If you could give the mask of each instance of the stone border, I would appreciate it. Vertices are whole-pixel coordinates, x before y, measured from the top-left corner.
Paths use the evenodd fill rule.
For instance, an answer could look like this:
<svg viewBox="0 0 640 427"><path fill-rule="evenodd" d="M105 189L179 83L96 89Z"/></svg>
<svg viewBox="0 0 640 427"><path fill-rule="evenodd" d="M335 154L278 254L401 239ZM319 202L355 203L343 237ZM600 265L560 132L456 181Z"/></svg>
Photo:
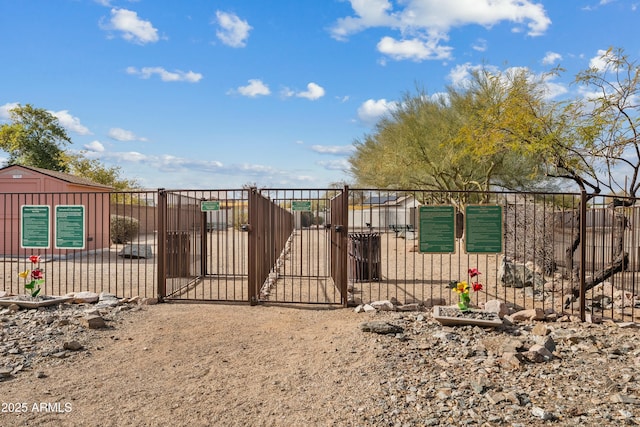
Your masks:
<svg viewBox="0 0 640 427"><path fill-rule="evenodd" d="M8 306L15 304L19 306L25 308L36 308L60 304L73 300L73 297L61 296L51 296L35 297L38 298L43 298L41 299L29 299L32 297L22 296L11 296L7 297L0 298L0 306Z"/></svg>
<svg viewBox="0 0 640 427"><path fill-rule="evenodd" d="M486 327L495 327L503 325L503 320L500 319L497 314L481 310L471 309L465 313L461 312L456 306L434 306L432 317L444 326L471 325ZM445 310L457 310L459 314L457 316L453 316L445 314ZM486 313L496 318L491 319L482 315Z"/></svg>

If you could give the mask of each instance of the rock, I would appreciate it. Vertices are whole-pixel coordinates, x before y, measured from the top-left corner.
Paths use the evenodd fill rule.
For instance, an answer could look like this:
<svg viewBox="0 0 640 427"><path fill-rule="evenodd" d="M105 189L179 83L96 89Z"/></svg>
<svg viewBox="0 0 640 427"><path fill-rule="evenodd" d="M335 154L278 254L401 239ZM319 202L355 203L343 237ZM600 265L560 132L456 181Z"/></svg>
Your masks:
<svg viewBox="0 0 640 427"><path fill-rule="evenodd" d="M379 334L395 334L404 332L404 329L401 327L387 322L381 321L372 321L370 322L364 322L360 324L360 329L364 332L371 332Z"/></svg>
<svg viewBox="0 0 640 427"><path fill-rule="evenodd" d="M501 366L506 369L519 369L523 361L523 356L519 353L506 352L502 356L498 361Z"/></svg>
<svg viewBox="0 0 640 427"><path fill-rule="evenodd" d="M503 301L497 300L488 300L484 305L484 310L490 312L498 314L500 318L504 318L504 316L508 314L508 306Z"/></svg>
<svg viewBox="0 0 640 427"><path fill-rule="evenodd" d="M617 403L630 404L636 405L640 404L640 401L634 397L621 394L620 393L616 393L616 394L611 395L609 400L613 403Z"/></svg>
<svg viewBox="0 0 640 427"><path fill-rule="evenodd" d="M545 421L556 419L552 412L545 411L544 409L534 406L531 410L531 414L535 417Z"/></svg>
<svg viewBox="0 0 640 427"><path fill-rule="evenodd" d="M154 305L158 304L158 298L154 297L152 298L148 298L146 297L139 300L139 302L140 305Z"/></svg>
<svg viewBox="0 0 640 427"><path fill-rule="evenodd" d="M7 308L10 313L14 313L20 310L20 306L16 304L10 304Z"/></svg>
<svg viewBox="0 0 640 427"><path fill-rule="evenodd" d="M98 303L94 306L97 308L106 308L115 307L119 305L120 301L115 295L103 292L101 294L100 292Z"/></svg>
<svg viewBox="0 0 640 427"><path fill-rule="evenodd" d="M381 300L383 301L375 301L370 303L371 306L378 310L383 311L392 311L396 310L394 304L390 301L386 300Z"/></svg>
<svg viewBox="0 0 640 427"><path fill-rule="evenodd" d="M68 341L70 342L66 342L63 344L63 348L66 350L77 351L82 349L84 347L77 341Z"/></svg>
<svg viewBox="0 0 640 427"><path fill-rule="evenodd" d="M104 320L101 316L97 315L90 315L84 317L80 319L80 324L85 327L91 329L99 329L107 327Z"/></svg>
<svg viewBox="0 0 640 427"><path fill-rule="evenodd" d="M86 303L95 303L99 301L100 294L94 292L84 291L82 292L78 292L73 294L73 303L79 304Z"/></svg>
<svg viewBox="0 0 640 427"><path fill-rule="evenodd" d="M12 369L4 367L0 367L0 379L3 378L9 378L12 374Z"/></svg>
<svg viewBox="0 0 640 427"><path fill-rule="evenodd" d="M409 312L413 312L424 311L424 307L420 304L416 303L409 303L411 304L407 304L396 306L396 311Z"/></svg>
<svg viewBox="0 0 640 427"><path fill-rule="evenodd" d="M442 306L447 304L447 301L443 298L429 298L424 301L423 304L425 307L430 308L436 306Z"/></svg>
<svg viewBox="0 0 640 427"><path fill-rule="evenodd" d="M522 288L527 287L532 287L537 290L543 290L545 281L542 275L533 271L524 264L511 260L507 257L503 257L498 272L498 281L506 287Z"/></svg>
<svg viewBox="0 0 640 427"><path fill-rule="evenodd" d="M528 360L533 363L540 363L549 361L553 359L553 355L548 349L541 345L535 344L526 352L522 355Z"/></svg>
<svg viewBox="0 0 640 427"><path fill-rule="evenodd" d="M363 308L364 312L368 312L367 313L378 311L374 307L369 304L364 304Z"/></svg>
<svg viewBox="0 0 640 427"><path fill-rule="evenodd" d="M544 336L548 335L551 331L548 327L548 326L542 323L538 323L532 328L531 332L533 335L540 336Z"/></svg>
<svg viewBox="0 0 640 427"><path fill-rule="evenodd" d="M535 308L529 309L519 311L509 316L515 321L537 321L545 319L545 314L543 309L539 308Z"/></svg>
<svg viewBox="0 0 640 427"><path fill-rule="evenodd" d="M4 291L0 291L0 298L2 298L6 297L10 295L8 292Z"/></svg>
<svg viewBox="0 0 640 427"><path fill-rule="evenodd" d="M131 244L126 244L121 250L118 255L124 258L152 258L153 256L152 249L150 245Z"/></svg>

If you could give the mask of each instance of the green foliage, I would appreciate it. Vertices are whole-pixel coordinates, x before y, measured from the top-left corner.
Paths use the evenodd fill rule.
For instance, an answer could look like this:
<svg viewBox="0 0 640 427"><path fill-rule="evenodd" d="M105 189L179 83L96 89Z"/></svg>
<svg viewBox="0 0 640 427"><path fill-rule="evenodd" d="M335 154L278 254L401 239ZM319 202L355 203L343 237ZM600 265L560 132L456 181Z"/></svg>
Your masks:
<svg viewBox="0 0 640 427"><path fill-rule="evenodd" d="M79 154L67 154L66 156L71 174L89 179L94 182L112 187L115 191L120 191L139 187L139 183L135 180L124 179L121 175L121 167L106 167L97 160L84 157L84 153Z"/></svg>
<svg viewBox="0 0 640 427"><path fill-rule="evenodd" d="M57 118L44 109L32 107L29 103L24 106L19 105L9 111L11 123L0 125L0 149L7 152L9 156L8 165L14 164L37 167L50 170L70 173L74 175L86 178L96 183L110 186L117 190L133 189L139 186L137 181L123 178L119 167L106 167L97 160L85 158L86 151L76 154L65 151L65 147L70 144L71 140Z"/></svg>
<svg viewBox="0 0 640 427"><path fill-rule="evenodd" d="M138 235L139 229L139 221L135 218L127 216L115 215L111 215L110 228L111 241L117 244L121 244L129 242L136 236Z"/></svg>
<svg viewBox="0 0 640 427"><path fill-rule="evenodd" d="M56 171L67 172L68 168L63 158L63 148L71 142L65 130L59 123L58 119L50 113L43 109L35 108L27 104L23 106L19 105L9 111L11 123L0 125L0 148L9 154L8 165L17 164L38 167Z"/></svg>
<svg viewBox="0 0 640 427"><path fill-rule="evenodd" d="M496 131L487 126L483 117L486 113L487 107L501 99L506 88L498 84L498 80L491 80L488 75L477 73L470 86L461 91L450 87L446 96L430 97L423 92L413 95L405 95L397 108L379 122L374 133L355 143L356 151L349 160L352 173L360 186L374 186L388 189L411 188L442 191L461 190L487 191L494 185L509 188L529 188L539 177L537 170L539 163L530 158L515 154L505 146L498 149L480 149L486 144L498 138Z"/></svg>

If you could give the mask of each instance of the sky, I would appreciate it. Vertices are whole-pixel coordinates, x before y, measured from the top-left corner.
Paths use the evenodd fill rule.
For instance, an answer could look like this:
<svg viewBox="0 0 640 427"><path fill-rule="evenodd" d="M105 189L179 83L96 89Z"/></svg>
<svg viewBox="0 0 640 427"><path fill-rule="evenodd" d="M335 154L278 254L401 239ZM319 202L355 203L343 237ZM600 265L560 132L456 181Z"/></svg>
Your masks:
<svg viewBox="0 0 640 427"><path fill-rule="evenodd" d="M471 70L484 66L503 72L512 67L526 67L537 75L560 65L565 71L548 84L554 98L577 96L579 88L571 83L578 72L590 66L609 47L622 48L633 58L640 58L640 0L187 0L0 0L0 124L9 122L8 111L21 103L45 109L55 115L74 143L67 148L111 167L120 167L123 177L137 180L144 189L237 189L251 184L261 188L325 188L334 183L353 183L347 159L354 153L354 142L375 131L375 123L397 105L402 96L422 90L432 96L463 83ZM0 164L8 155L0 151Z"/></svg>

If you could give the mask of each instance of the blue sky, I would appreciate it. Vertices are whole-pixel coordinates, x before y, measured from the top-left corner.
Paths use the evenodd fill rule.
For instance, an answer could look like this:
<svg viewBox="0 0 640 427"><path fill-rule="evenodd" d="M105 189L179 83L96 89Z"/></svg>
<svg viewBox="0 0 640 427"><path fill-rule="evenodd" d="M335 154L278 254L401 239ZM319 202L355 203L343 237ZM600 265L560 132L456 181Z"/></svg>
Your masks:
<svg viewBox="0 0 640 427"><path fill-rule="evenodd" d="M276 188L323 188L333 182L353 180L346 170L354 142L373 130L374 123L407 92L415 92L416 86L433 95L464 80L472 68L484 65L503 71L510 67L526 67L537 74L561 65L567 72L548 84L556 97L575 96L580 89L569 84L577 72L589 66L603 49L620 46L633 58L640 58L640 0L278 0L268 1L246 0L0 0L0 123L8 120L7 110L19 103L47 109L57 116L73 140L72 150L86 150L87 157L98 159L108 166L120 166L125 177L137 179L144 188L237 188L248 184Z"/></svg>

